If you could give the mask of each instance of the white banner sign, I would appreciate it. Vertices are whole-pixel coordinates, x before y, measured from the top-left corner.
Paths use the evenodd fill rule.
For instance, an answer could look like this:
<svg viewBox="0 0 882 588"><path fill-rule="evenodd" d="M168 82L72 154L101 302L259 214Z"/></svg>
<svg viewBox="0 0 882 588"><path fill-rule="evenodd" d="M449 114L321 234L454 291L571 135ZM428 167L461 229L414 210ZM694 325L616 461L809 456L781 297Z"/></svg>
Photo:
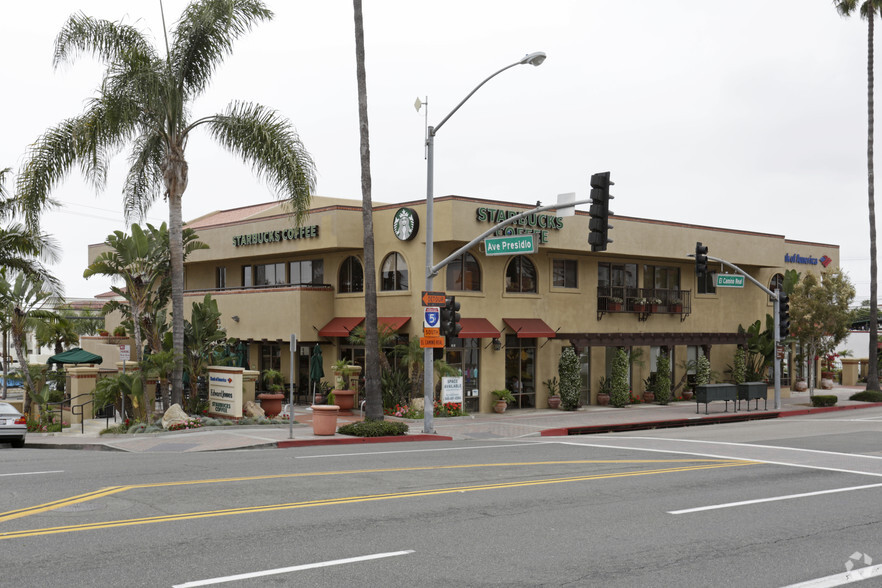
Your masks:
<svg viewBox="0 0 882 588"><path fill-rule="evenodd" d="M243 405L242 398L243 392L242 381L244 368L238 367L210 366L208 374L209 394L209 413L234 418L241 418L243 414Z"/></svg>
<svg viewBox="0 0 882 588"><path fill-rule="evenodd" d="M450 402L461 403L463 402L463 377L443 377L441 394L442 398L442 403L446 403Z"/></svg>

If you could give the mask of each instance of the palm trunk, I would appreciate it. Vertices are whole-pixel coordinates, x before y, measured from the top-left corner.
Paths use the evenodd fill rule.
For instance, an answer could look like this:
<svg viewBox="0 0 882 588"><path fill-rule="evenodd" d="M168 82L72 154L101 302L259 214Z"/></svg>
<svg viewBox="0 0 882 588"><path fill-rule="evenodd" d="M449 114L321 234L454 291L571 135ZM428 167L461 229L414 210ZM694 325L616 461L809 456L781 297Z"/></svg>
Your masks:
<svg viewBox="0 0 882 588"><path fill-rule="evenodd" d="M172 403L182 404L183 399L183 381L184 327L184 306L183 297L184 283L182 224L182 196L187 186L188 166L184 156L182 147L173 143L169 148L164 166L164 180L168 194L169 208L169 238L172 294L172 325L174 360L174 368L172 374Z"/></svg>
<svg viewBox="0 0 882 588"><path fill-rule="evenodd" d="M364 37L361 0L353 0L355 25L358 97L362 194L363 236L365 267L364 275L365 281L365 376L366 410L365 418L369 420L383 420L382 398L378 340L377 305L377 289L374 254L374 238L372 214L369 133L367 106L365 62Z"/></svg>
<svg viewBox="0 0 882 588"><path fill-rule="evenodd" d="M878 351L877 347L878 337L877 278L876 239L875 207L874 200L874 177L873 154L874 132L874 103L873 96L874 86L873 63L874 59L873 52L875 5L871 2L868 7L868 146L867 152L868 160L868 198L870 233L870 319L869 356L867 380L867 390L880 391L878 372Z"/></svg>
<svg viewBox="0 0 882 588"><path fill-rule="evenodd" d="M27 385L27 389L24 394L23 405L23 413L28 416L31 404L31 400L29 390L36 393L35 385L31 376L29 367L24 355L22 344L22 335L13 332L13 343L15 350L17 359L23 373L23 377Z"/></svg>

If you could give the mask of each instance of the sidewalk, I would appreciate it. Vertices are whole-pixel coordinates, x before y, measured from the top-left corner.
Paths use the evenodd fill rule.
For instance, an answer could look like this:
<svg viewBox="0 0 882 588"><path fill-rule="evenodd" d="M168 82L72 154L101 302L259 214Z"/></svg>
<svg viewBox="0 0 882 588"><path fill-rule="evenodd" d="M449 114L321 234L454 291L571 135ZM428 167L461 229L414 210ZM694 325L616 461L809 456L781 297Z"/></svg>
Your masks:
<svg viewBox="0 0 882 588"><path fill-rule="evenodd" d="M401 420L411 426L408 435L399 437L357 438L336 434L332 436L314 436L311 425L311 413L307 406L296 406L293 429L288 425L267 425L208 427L194 430L131 435L98 435L106 426L105 419L86 420L83 434L79 423L61 433L28 433L26 448L60 448L141 452L192 452L275 447L284 448L316 445L426 441L505 439L533 436L579 434L685 426L783 417L839 410L857 409L882 405L851 401L847 398L864 387L837 387L832 390L816 390L816 394L836 394L839 399L835 408L812 408L808 392L799 393L793 392L791 398L782 398L782 409L776 412L770 402L768 410L763 410L763 401L759 400L759 411L751 404L751 411L743 401L739 412L734 412L731 403L725 413L723 402L711 402L707 416L703 404L696 415L696 402L675 402L665 406L654 404L635 404L622 409L589 405L573 412L546 409L510 410L503 414L477 414L460 417L434 419L435 434L423 434L423 420ZM359 411L354 411L354 415L338 417L338 425L363 419Z"/></svg>

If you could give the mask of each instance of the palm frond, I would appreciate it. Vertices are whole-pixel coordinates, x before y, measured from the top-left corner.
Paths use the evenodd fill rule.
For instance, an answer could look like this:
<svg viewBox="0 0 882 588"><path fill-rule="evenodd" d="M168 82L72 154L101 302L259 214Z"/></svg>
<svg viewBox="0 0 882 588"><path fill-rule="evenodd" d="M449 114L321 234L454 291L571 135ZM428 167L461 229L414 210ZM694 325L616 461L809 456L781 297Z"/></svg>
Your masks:
<svg viewBox="0 0 882 588"><path fill-rule="evenodd" d="M162 159L166 143L163 136L155 131L138 136L135 140L129 160L130 166L123 190L124 206L125 215L127 220L134 218L143 219L150 207L165 189L161 167Z"/></svg>
<svg viewBox="0 0 882 588"><path fill-rule="evenodd" d="M155 50L137 29L129 25L94 18L79 12L70 17L56 38L53 64L56 68L65 63L70 63L83 53L90 53L107 63L124 61L136 55L155 56Z"/></svg>
<svg viewBox="0 0 882 588"><path fill-rule="evenodd" d="M191 98L201 93L206 88L214 70L232 50L232 43L251 29L253 25L260 21L270 20L274 14L259 0L201 0L190 3L174 28L170 61L181 86L187 90Z"/></svg>
<svg viewBox="0 0 882 588"><path fill-rule="evenodd" d="M211 134L219 143L251 164L256 175L268 183L278 197L284 198L299 225L308 209L312 193L315 187L315 165L290 122L275 111L258 104L232 102L224 113L204 120Z"/></svg>

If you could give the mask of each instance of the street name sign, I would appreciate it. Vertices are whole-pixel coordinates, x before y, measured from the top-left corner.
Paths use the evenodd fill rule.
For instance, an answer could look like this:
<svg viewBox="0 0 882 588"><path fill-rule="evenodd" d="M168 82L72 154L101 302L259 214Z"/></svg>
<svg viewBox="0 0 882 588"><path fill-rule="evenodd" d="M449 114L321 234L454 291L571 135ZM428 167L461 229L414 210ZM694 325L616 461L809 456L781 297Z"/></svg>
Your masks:
<svg viewBox="0 0 882 588"><path fill-rule="evenodd" d="M491 256L496 255L531 254L537 252L537 245L534 233L509 236L489 237L484 240L485 255Z"/></svg>
<svg viewBox="0 0 882 588"><path fill-rule="evenodd" d="M444 348L445 338L440 336L436 337L420 337L420 348Z"/></svg>
<svg viewBox="0 0 882 588"><path fill-rule="evenodd" d="M422 302L422 306L441 306L445 305L446 299L446 293L442 291L441 292L433 291L422 291L421 300Z"/></svg>
<svg viewBox="0 0 882 588"><path fill-rule="evenodd" d="M716 287L727 287L744 288L744 276L728 274L717 274Z"/></svg>

